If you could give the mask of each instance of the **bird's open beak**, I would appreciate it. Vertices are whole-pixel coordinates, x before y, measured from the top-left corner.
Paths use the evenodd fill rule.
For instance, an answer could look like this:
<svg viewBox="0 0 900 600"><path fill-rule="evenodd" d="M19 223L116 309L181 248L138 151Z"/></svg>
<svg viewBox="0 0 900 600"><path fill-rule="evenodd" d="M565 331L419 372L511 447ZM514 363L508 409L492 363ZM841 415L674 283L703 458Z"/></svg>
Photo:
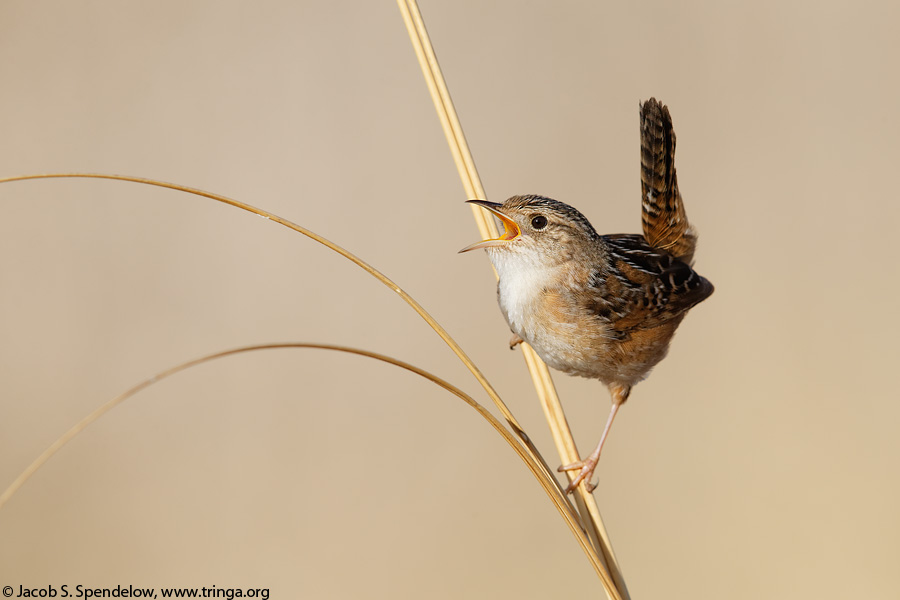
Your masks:
<svg viewBox="0 0 900 600"><path fill-rule="evenodd" d="M499 218L504 226L504 233L499 237L494 239L490 239L474 243L460 250L459 253L467 252L473 250L501 246L517 238L520 234L520 230L514 221L499 211L499 208L503 205L483 200L467 200L468 203L475 204L484 208Z"/></svg>

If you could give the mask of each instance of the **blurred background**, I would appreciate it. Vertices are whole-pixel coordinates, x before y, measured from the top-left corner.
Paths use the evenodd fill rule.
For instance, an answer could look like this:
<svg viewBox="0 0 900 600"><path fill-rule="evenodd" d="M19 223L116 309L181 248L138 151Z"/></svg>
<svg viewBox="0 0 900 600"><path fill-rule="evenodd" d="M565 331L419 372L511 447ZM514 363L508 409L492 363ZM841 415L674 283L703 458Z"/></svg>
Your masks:
<svg viewBox="0 0 900 600"><path fill-rule="evenodd" d="M896 386L898 283L895 191L900 133L896 2L423 2L422 11L490 199L542 193L577 206L603 234L640 231L638 102L654 95L670 107L678 138L677 169L689 216L702 235L695 265L717 290L683 322L670 353L622 410L599 465L597 496L633 598L893 598L898 584L900 404ZM366 359L309 350L279 350L227 358L166 379L117 408L62 450L0 511L0 585L270 588L272 598L490 598L601 597L602 587L562 520L526 468L495 432L462 402L414 375ZM375 265L420 301L470 353L554 465L558 463L520 352L510 352L487 257L455 253L479 237L395 2L7 2L0 3L0 162L2 175L78 171L148 176L213 191L266 209L330 238ZM395 294L328 250L274 223L209 200L146 186L97 180L46 180L0 185L0 488L4 488L50 443L95 407L148 376L185 360L239 345L283 341L329 342L383 352L433 371L488 403L485 394L438 338ZM581 450L594 447L610 404L599 382L555 376Z"/></svg>

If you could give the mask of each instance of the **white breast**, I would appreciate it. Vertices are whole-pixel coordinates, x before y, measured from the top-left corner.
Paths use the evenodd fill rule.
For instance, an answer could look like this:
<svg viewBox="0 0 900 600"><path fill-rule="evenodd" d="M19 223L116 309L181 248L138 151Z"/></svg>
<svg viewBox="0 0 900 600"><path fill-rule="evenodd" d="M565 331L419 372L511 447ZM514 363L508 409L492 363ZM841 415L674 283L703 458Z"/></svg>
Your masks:
<svg viewBox="0 0 900 600"><path fill-rule="evenodd" d="M512 330L527 340L530 336L529 324L533 322L535 312L539 307L540 292L553 281L554 270L538 262L529 261L527 256L506 252L488 252L499 276L498 292L500 305Z"/></svg>

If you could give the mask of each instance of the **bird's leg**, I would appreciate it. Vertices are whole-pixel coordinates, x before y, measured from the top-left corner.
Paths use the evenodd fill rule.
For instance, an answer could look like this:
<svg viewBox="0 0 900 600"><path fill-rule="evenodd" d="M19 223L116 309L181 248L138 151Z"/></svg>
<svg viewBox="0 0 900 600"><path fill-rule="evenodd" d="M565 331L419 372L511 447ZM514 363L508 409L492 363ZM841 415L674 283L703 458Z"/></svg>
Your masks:
<svg viewBox="0 0 900 600"><path fill-rule="evenodd" d="M558 468L559 472L579 470L580 471L565 490L567 494L573 492L582 481L587 480L588 492L592 492L597 485L589 483L597 464L604 444L619 408L627 399L630 392L630 387L619 384L611 384L610 389L612 400L611 410L599 443L588 458Z"/></svg>
<svg viewBox="0 0 900 600"><path fill-rule="evenodd" d="M567 494L573 492L582 481L587 480L588 491L591 493L596 486L589 482L598 463L600 454L605 441L620 404L613 403L611 409L606 426L602 435L599 443L590 456L583 460L559 467L558 472L580 470L577 476L573 479L565 490Z"/></svg>
<svg viewBox="0 0 900 600"><path fill-rule="evenodd" d="M514 333L509 342L509 346L510 350L514 349L516 345L523 343L524 341L519 335Z"/></svg>

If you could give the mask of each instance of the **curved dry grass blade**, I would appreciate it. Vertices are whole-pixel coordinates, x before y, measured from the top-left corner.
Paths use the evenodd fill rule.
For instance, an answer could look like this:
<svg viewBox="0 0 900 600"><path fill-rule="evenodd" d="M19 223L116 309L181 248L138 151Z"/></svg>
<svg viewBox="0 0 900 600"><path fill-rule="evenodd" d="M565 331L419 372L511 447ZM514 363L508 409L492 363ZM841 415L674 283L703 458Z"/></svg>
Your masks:
<svg viewBox="0 0 900 600"><path fill-rule="evenodd" d="M451 349L469 370L485 390L505 419L541 464L551 478L556 481L553 473L529 438L498 394L477 367L456 342L424 308L399 286L378 270L342 247L319 235L277 215L225 196L186 186L146 178L108 174L86 173L53 173L51 174L34 174L0 178L0 184L28 180L59 178L83 178L104 179L137 183L185 192L221 202L258 215L287 227L312 239L343 256L367 272L395 292L418 313Z"/></svg>
<svg viewBox="0 0 900 600"><path fill-rule="evenodd" d="M57 178L86 178L116 180L155 186L185 192L221 202L258 215L287 227L312 239L343 256L367 272L395 292L422 317L451 349L480 383L506 420L523 441L553 480L552 471L543 459L529 438L498 394L477 367L456 342L430 314L415 300L399 286L378 270L342 247L319 235L275 214L225 196L186 186L145 178L110 174L82 173L53 173L51 174L35 174L0 178L0 184L18 181Z"/></svg>
<svg viewBox="0 0 900 600"><path fill-rule="evenodd" d="M97 408L60 437L26 468L7 488L0 497L0 509L34 473L65 445L94 422L124 401L150 386L186 369L223 357L265 349L301 348L329 350L358 355L378 360L404 369L425 378L462 399L479 413L511 446L538 480L565 519L570 528L588 555L592 556L590 542L581 528L576 515L571 510L565 496L561 494L554 478L548 476L541 465L510 431L484 407L460 389L435 375L408 363L385 355L356 348L325 344L307 343L275 343L241 347L214 353L178 364L143 381ZM591 561L601 578L607 575L598 560Z"/></svg>
<svg viewBox="0 0 900 600"><path fill-rule="evenodd" d="M51 178L87 178L104 179L145 184L189 193L221 202L253 213L280 224L309 237L350 260L400 295L438 334L476 378L500 410L525 447L516 450L528 453L543 475L539 479L543 485L552 485L552 492L545 487L552 500L569 525L584 550L604 581L610 580L602 556L596 553L590 541L562 491L561 487L544 460L493 388L480 371L450 336L412 297L379 271L348 251L313 232L269 212L224 196L185 186L145 178L107 174L69 173L35 174L0 178L0 183ZM504 438L509 434L504 428Z"/></svg>
<svg viewBox="0 0 900 600"><path fill-rule="evenodd" d="M34 174L0 178L0 184L28 180L59 178L90 178L132 182L185 192L221 202L266 218L304 235L312 239L343 256L367 272L395 292L423 318L460 359L486 391L506 419L517 432L524 436L522 429L502 400L484 376L462 349L434 318L416 301L406 292L386 276L372 266L345 249L327 239L288 220L267 211L225 196L190 187L146 178L108 174L86 173L53 173L49 174Z"/></svg>
<svg viewBox="0 0 900 600"><path fill-rule="evenodd" d="M448 142L468 199L476 198L486 199L486 195L431 43L422 17L415 0L398 0L398 4ZM563 465L578 461L578 454L560 402L547 367L527 344L521 344L522 350ZM618 591L627 599L629 595L595 500L584 484L577 487L576 503L584 525L611 572ZM499 237L496 226L485 210L473 204L472 211L483 239ZM607 589L608 595L612 596L611 590ZM575 474L569 474L570 480Z"/></svg>

